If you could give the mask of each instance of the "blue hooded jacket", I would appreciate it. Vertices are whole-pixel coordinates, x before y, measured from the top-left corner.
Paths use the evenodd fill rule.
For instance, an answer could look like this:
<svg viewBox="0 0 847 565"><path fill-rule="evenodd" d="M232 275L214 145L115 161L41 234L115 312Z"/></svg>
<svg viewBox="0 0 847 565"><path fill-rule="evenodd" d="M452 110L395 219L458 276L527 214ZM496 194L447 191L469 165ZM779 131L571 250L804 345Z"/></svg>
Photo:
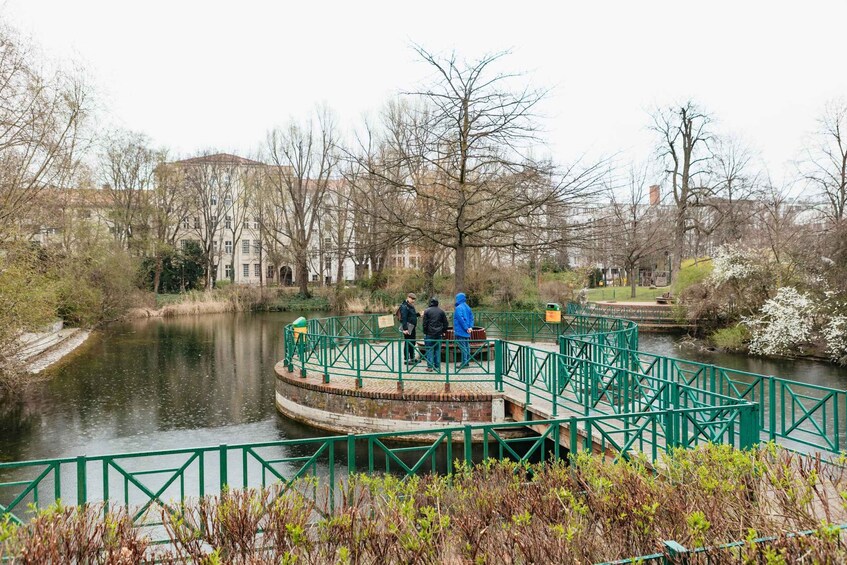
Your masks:
<svg viewBox="0 0 847 565"><path fill-rule="evenodd" d="M474 323L474 317L470 307L467 304L467 299L465 293L458 293L456 296L455 311L453 317L454 333L456 337L470 337L469 328L473 327Z"/></svg>

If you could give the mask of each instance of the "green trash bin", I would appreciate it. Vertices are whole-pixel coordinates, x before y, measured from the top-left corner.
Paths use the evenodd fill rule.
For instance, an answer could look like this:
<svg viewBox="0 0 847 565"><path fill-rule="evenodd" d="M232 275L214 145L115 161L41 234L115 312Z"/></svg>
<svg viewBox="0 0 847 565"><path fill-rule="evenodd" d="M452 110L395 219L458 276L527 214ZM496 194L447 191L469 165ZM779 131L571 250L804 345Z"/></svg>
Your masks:
<svg viewBox="0 0 847 565"><path fill-rule="evenodd" d="M308 324L306 319L301 316L292 323L295 342L299 342L302 336L304 340L308 330Z"/></svg>
<svg viewBox="0 0 847 565"><path fill-rule="evenodd" d="M561 323L561 305L557 303L547 303L545 311L545 322L550 323Z"/></svg>

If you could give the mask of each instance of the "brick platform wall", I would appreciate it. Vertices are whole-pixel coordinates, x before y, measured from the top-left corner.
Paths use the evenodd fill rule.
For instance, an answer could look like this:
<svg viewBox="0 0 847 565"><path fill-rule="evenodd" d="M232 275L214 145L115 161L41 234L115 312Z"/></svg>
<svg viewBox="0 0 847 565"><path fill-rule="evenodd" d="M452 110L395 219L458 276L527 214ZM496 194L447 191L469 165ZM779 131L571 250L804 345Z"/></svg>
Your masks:
<svg viewBox="0 0 847 565"><path fill-rule="evenodd" d="M455 425L466 423L487 423L492 421L492 401L496 395L483 393L399 393L395 392L342 389L304 381L293 375L278 370L276 386L277 406L287 416L311 425L337 431L380 431Z"/></svg>

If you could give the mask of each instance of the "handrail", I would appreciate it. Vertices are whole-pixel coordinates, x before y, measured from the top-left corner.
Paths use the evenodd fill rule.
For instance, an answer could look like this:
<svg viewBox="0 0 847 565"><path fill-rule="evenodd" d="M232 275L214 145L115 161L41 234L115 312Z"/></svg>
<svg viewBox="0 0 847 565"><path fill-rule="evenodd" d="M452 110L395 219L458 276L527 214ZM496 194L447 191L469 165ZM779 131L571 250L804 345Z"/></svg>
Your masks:
<svg viewBox="0 0 847 565"><path fill-rule="evenodd" d="M526 427L526 422L462 425L424 429L211 446L0 463L0 520L4 515L21 524L30 512L61 500L64 505L106 504L106 512L114 502L133 508L135 525L148 526L147 515L153 508L175 511L186 499L218 494L228 487L252 488L279 481L285 490L307 475L323 483L331 505L345 477L357 471L398 473L406 475L428 472L453 472L455 458L472 464L488 458L527 460L531 457L562 459L597 447L617 454L617 458L629 459L635 452L650 453L654 459L678 446L688 447L707 442L729 443L740 448L750 448L758 440L749 433L749 422L755 421L756 404L741 403L726 407L707 407L638 412L621 415L575 416L534 421L533 425L548 427L546 433L530 437L507 437L501 431ZM387 441L398 437L419 439L420 444L395 446ZM473 449L471 438L484 438L483 455ZM686 422L712 422L712 426L684 426ZM659 433L660 428L670 423L671 437ZM495 455L488 451L492 445L497 448ZM554 441L552 448L545 443L548 438Z"/></svg>
<svg viewBox="0 0 847 565"><path fill-rule="evenodd" d="M787 447L838 453L844 449L845 419L847 412L847 391L643 352L638 350L638 324L626 319L582 315L581 310L570 307L559 325L548 323L538 312L478 312L477 321L494 339L476 341L473 371L457 375L446 366L444 375L424 376L409 373L402 364L404 341L395 327L379 328L377 315L335 317L310 320L307 333L300 342L295 342L291 325L285 328L286 363L292 372L297 364L302 374L315 369L320 358L325 381L330 383L332 376L354 376L359 387L369 380L395 380L401 389L403 381L467 383L491 382L498 391L522 389L524 403L543 400L552 404L554 416L563 407L579 402L584 414L597 410L623 413L637 404L647 382L654 388L673 382L683 387L683 400L710 405L741 401L762 404L757 416L765 439L783 441ZM517 341L558 341L558 353ZM447 356L455 355L455 351L447 347ZM600 389L603 395L587 394Z"/></svg>

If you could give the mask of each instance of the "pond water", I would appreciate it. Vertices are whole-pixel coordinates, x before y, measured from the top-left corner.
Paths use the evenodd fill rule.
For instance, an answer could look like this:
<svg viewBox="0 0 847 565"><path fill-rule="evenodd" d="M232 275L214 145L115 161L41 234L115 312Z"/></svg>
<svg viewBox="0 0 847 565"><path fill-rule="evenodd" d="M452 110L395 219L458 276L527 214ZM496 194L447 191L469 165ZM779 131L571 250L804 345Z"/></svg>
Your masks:
<svg viewBox="0 0 847 565"><path fill-rule="evenodd" d="M79 353L52 372L51 378L32 387L21 404L0 412L0 462L136 451L267 441L323 435L327 433L291 421L278 414L274 405L274 364L283 357L282 328L301 313L246 313L145 320L114 324L99 333ZM737 354L720 354L675 346L674 336L643 334L640 339L642 350L765 374L771 374L838 388L847 388L847 369L821 362L759 359Z"/></svg>

